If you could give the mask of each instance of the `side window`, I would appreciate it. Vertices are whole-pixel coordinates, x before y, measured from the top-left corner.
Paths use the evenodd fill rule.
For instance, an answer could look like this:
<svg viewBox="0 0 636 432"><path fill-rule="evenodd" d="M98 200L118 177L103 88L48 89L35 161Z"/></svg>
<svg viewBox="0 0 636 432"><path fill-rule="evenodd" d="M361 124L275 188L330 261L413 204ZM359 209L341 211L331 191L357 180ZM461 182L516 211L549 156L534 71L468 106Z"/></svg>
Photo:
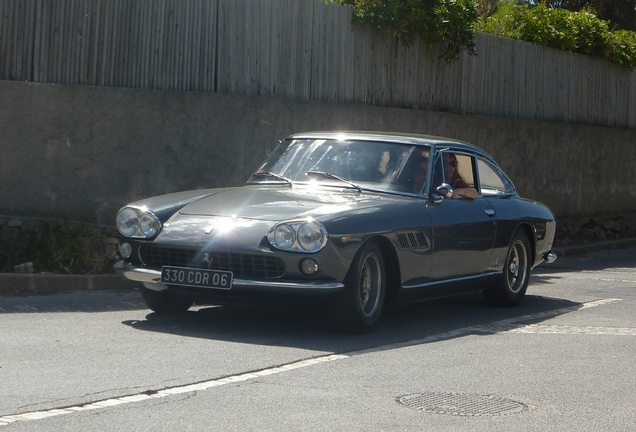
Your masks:
<svg viewBox="0 0 636 432"><path fill-rule="evenodd" d="M474 164L474 160L472 156L460 153L455 153L444 149L436 158L434 170L434 182L435 188L445 182L454 188L476 187Z"/></svg>
<svg viewBox="0 0 636 432"><path fill-rule="evenodd" d="M476 187L474 168L473 159L471 156L460 154L456 155L458 163L457 170L458 168L459 178L460 178L471 187Z"/></svg>
<svg viewBox="0 0 636 432"><path fill-rule="evenodd" d="M479 158L478 163L479 177L482 194L487 195L497 195L501 194L514 193L515 191L514 187L508 178L495 166L488 161Z"/></svg>

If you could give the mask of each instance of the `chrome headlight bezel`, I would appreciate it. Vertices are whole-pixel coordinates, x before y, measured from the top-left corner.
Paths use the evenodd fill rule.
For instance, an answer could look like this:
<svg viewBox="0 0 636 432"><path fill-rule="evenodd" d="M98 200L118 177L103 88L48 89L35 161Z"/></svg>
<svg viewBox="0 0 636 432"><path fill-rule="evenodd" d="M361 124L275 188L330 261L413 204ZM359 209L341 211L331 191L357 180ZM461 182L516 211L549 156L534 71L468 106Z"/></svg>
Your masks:
<svg viewBox="0 0 636 432"><path fill-rule="evenodd" d="M157 216L151 211L146 208L140 208L131 206L127 206L119 210L116 219L116 224L118 231L123 237L130 238L152 239L157 236L162 229L163 225Z"/></svg>
<svg viewBox="0 0 636 432"><path fill-rule="evenodd" d="M328 237L327 231L323 224L313 219L304 219L306 220L289 221L278 223L269 229L267 235L267 239L272 246L279 250L306 253L315 253L323 249L327 243Z"/></svg>

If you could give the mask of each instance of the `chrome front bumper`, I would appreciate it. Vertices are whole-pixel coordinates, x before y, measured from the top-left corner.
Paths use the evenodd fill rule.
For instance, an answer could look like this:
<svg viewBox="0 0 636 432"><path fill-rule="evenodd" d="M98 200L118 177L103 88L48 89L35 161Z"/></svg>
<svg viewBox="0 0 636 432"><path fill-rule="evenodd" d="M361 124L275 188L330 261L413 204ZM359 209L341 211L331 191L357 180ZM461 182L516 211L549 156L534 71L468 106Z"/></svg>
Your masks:
<svg viewBox="0 0 636 432"><path fill-rule="evenodd" d="M232 289L249 289L254 288L264 292L270 290L278 292L285 291L301 293L307 291L325 292L324 293L341 291L344 287L344 284L339 282L328 282L324 281L308 282L291 282L269 281L262 281L239 279L233 279ZM114 271L130 280L143 283L146 288L158 291L168 290L168 286L160 282L161 271L136 267L123 261L119 261L113 267Z"/></svg>

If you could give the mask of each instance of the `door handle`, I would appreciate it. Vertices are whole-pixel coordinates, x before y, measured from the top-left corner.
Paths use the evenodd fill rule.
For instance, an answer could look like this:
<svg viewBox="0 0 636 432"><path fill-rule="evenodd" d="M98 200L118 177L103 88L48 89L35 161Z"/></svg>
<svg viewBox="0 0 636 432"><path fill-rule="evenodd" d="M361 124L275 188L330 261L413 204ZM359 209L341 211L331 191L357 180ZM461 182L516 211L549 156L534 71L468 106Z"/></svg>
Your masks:
<svg viewBox="0 0 636 432"><path fill-rule="evenodd" d="M487 209L483 211L485 212L487 216L492 217L495 215L495 211L492 209Z"/></svg>

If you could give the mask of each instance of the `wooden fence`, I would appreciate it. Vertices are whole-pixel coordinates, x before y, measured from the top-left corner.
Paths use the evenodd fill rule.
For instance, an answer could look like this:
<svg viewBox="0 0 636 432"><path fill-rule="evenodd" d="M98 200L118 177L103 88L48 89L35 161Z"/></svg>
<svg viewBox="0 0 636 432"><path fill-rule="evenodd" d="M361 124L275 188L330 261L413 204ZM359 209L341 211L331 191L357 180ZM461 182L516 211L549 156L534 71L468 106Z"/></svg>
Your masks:
<svg viewBox="0 0 636 432"><path fill-rule="evenodd" d="M603 60L482 34L478 35L477 56L462 54L459 61L449 64L439 58L439 52L420 43L405 49L389 37L362 26L353 28L349 8L331 4L326 7L322 0L0 0L0 80L8 80L166 90L233 93L467 113L471 114L628 128L636 128L636 72L626 71Z"/></svg>

